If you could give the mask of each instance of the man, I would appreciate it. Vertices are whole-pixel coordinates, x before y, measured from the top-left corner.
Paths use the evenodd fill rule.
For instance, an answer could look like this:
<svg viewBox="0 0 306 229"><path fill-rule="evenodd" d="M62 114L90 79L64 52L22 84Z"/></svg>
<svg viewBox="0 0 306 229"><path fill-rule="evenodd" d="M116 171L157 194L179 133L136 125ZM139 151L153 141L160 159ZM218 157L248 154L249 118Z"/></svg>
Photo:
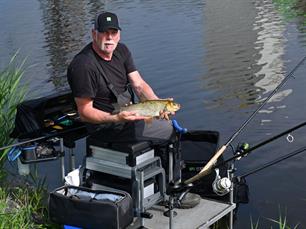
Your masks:
<svg viewBox="0 0 306 229"><path fill-rule="evenodd" d="M159 99L152 89L143 79L137 70L135 66L130 52L124 44L120 43L120 29L117 15L107 12L100 15L96 18L94 28L92 31L92 43L88 44L73 60L68 69L68 80L74 96L81 119L88 124L89 131L94 133L97 129L104 130L99 132L102 134L107 130L115 129L115 132L107 131L106 137L114 141L113 135L117 140L126 141L135 141L151 139L157 140L168 140L174 132L170 122L162 120L156 121L148 127L143 121L147 117L138 116L133 112L124 111L117 114L112 113L116 107L124 106L131 101L130 93L127 90L127 85L130 84L139 98L143 100ZM128 128L131 130L137 129L136 135L131 135L131 132L125 131L124 134L121 130ZM111 91L106 82L105 74L108 79L114 88L115 92ZM166 119L168 114L162 114Z"/></svg>
<svg viewBox="0 0 306 229"><path fill-rule="evenodd" d="M152 89L143 79L136 68L129 50L123 43L119 43L121 30L117 16L109 11L98 15L95 20L94 27L92 30L92 43L88 44L80 53L75 56L68 68L67 77L74 96L80 117L87 124L89 131L93 135L106 141L115 142L132 142L145 140L149 140L155 145L165 143L174 138L175 136L171 122L162 118L168 119L168 113L161 112L161 119L155 120L148 124L144 121L147 117L139 116L132 112L124 111L114 114L115 108L123 106L131 102L131 95L128 89L128 85L130 85L140 100L159 99Z"/></svg>

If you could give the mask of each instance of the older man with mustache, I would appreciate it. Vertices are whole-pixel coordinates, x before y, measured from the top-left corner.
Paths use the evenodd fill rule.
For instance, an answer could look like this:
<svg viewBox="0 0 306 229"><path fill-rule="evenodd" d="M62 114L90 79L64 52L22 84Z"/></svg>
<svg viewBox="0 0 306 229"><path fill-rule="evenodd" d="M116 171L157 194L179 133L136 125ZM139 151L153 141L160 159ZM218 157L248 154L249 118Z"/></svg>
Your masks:
<svg viewBox="0 0 306 229"><path fill-rule="evenodd" d="M92 42L86 46L83 50L75 56L68 68L67 75L69 84L72 90L81 119L86 123L89 131L94 137L111 142L127 142L150 141L155 145L163 144L176 138L171 122L162 118L147 124L144 120L148 117L138 116L135 112L125 111L117 113L112 112L118 107L121 107L131 102L132 98L129 88L129 84L140 100L159 99L152 89L143 79L135 66L131 53L125 44L119 42L121 30L117 16L113 13L109 12L105 12L97 15L92 32ZM179 179L179 160L177 160L176 179ZM162 114L166 119L168 114Z"/></svg>

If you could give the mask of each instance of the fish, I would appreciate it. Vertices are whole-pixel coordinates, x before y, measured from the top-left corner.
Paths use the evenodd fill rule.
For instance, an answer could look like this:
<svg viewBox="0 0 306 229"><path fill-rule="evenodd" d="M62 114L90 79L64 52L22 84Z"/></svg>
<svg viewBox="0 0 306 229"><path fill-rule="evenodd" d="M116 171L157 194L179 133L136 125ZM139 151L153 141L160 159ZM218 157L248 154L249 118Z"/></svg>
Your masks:
<svg viewBox="0 0 306 229"><path fill-rule="evenodd" d="M134 112L139 116L143 116L155 118L160 116L160 111L166 112L170 112L170 113L178 111L181 107L180 104L168 99L162 99L158 100L147 100L139 103L133 104L123 107L120 108L120 112L125 111L129 111Z"/></svg>

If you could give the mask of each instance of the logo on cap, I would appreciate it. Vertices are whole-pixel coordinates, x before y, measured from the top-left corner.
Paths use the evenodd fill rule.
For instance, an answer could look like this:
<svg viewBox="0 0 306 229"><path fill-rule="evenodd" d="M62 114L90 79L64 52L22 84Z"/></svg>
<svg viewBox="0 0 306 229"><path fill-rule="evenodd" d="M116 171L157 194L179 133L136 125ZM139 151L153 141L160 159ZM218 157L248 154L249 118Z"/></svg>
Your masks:
<svg viewBox="0 0 306 229"><path fill-rule="evenodd" d="M106 17L106 19L109 23L111 21L111 17Z"/></svg>

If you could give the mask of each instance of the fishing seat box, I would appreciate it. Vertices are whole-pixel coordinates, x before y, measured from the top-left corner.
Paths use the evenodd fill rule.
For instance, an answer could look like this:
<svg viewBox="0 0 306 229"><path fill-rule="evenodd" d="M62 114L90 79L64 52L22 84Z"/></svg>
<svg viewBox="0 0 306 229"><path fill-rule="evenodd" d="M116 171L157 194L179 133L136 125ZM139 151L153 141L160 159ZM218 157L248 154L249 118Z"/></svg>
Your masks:
<svg viewBox="0 0 306 229"><path fill-rule="evenodd" d="M105 142L101 139L94 136L89 136L86 141L87 145L87 150L85 170L83 178L83 184L87 187L94 189L105 188L111 188L126 191L132 195L135 214L137 215L162 200L163 200L165 191L165 172L161 164L161 159L155 156L154 150L149 142L145 141L130 143L115 143Z"/></svg>
<svg viewBox="0 0 306 229"><path fill-rule="evenodd" d="M154 151L148 141L143 141L135 143L116 143L104 142L103 139L96 138L95 136L89 136L87 139L87 157L92 157L98 159L109 161L116 163L133 167L149 159L154 157Z"/></svg>
<svg viewBox="0 0 306 229"><path fill-rule="evenodd" d="M52 191L49 196L48 206L49 208L49 217L52 222L64 225L67 225L89 229L99 229L103 228L112 229L117 229L126 228L133 220L133 205L131 197L127 192L121 191L99 190L92 190L88 188L72 186L63 186Z"/></svg>

